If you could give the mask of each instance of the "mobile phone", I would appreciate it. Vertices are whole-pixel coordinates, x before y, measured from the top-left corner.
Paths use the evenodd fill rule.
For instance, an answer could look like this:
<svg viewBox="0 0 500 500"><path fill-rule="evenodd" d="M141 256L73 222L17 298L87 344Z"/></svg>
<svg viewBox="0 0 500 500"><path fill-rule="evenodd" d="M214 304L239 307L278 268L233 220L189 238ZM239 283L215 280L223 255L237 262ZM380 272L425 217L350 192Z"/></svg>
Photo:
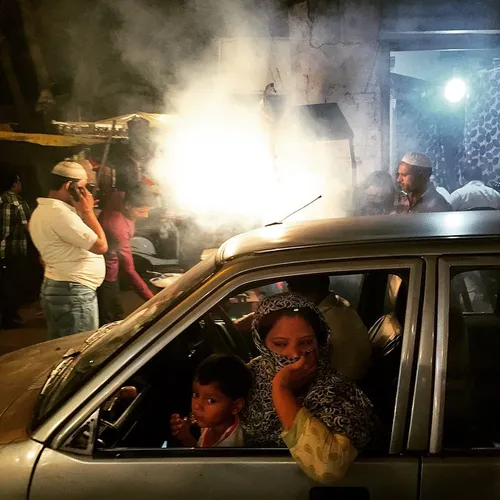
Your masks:
<svg viewBox="0 0 500 500"><path fill-rule="evenodd" d="M79 190L78 181L72 181L70 185L68 190L75 201L78 202L81 200L81 196Z"/></svg>

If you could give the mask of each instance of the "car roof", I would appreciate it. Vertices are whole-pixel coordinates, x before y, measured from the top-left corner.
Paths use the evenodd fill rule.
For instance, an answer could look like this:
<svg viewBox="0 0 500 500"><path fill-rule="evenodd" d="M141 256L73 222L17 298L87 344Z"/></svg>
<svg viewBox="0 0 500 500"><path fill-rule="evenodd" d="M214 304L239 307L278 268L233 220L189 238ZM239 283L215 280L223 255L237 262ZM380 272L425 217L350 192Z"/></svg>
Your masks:
<svg viewBox="0 0 500 500"><path fill-rule="evenodd" d="M354 217L308 221L304 222L276 224L245 233L230 239L221 246L217 255L217 261L221 263L245 255L268 252L284 249L325 246L334 246L351 245L355 243L376 243L389 242L408 243L418 240L440 241L455 239L498 238L500 234L500 211L489 211L449 212L421 214Z"/></svg>

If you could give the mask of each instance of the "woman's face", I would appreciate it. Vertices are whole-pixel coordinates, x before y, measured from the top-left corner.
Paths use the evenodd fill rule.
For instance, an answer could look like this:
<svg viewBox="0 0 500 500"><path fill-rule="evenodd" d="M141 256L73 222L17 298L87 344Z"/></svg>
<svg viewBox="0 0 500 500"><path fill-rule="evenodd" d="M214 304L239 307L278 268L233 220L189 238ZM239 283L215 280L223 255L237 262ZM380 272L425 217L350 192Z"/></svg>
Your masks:
<svg viewBox="0 0 500 500"><path fill-rule="evenodd" d="M301 357L306 351L313 351L317 353L319 351L317 339L314 331L309 323L303 317L298 316L282 316L275 324L269 332L265 340L265 346L270 350L278 354L291 358Z"/></svg>

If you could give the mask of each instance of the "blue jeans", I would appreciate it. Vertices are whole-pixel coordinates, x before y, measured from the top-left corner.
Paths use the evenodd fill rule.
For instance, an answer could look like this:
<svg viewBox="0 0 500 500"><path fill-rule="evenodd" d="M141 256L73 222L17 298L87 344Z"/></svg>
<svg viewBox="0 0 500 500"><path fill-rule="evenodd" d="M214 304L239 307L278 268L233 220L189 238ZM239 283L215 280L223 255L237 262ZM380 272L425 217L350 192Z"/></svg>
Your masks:
<svg viewBox="0 0 500 500"><path fill-rule="evenodd" d="M99 325L98 305L96 291L86 286L75 282L55 281L44 277L40 296L46 322L50 339L53 339L73 334L97 329Z"/></svg>

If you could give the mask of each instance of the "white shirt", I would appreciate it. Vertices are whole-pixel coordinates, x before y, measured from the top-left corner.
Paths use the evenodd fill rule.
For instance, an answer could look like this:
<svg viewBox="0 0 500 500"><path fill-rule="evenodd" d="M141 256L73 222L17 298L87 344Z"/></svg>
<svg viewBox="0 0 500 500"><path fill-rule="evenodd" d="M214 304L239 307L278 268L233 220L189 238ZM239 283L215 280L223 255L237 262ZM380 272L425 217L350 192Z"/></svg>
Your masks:
<svg viewBox="0 0 500 500"><path fill-rule="evenodd" d="M240 423L238 416L236 416L235 421L231 427L227 429L219 439L212 447L244 447L244 437L243 430ZM202 431L199 439L196 447L205 447L206 434L208 430L207 428L201 430Z"/></svg>
<svg viewBox="0 0 500 500"><path fill-rule="evenodd" d="M371 357L371 344L366 327L355 310L349 304L346 300L331 292L318 306L330 328L331 360L333 368L351 380L355 381L361 378L365 373L370 363Z"/></svg>
<svg viewBox="0 0 500 500"><path fill-rule="evenodd" d="M461 188L458 189L451 194L451 205L454 210L466 210L482 208L487 208L500 209L500 193L493 189L487 186L482 181L471 181Z"/></svg>
<svg viewBox="0 0 500 500"><path fill-rule="evenodd" d="M102 284L105 274L105 262L103 256L94 254L89 251L98 238L97 234L85 224L74 208L60 200L48 198L37 198L38 206L33 212L29 226L31 237L45 264L45 277L57 281L76 282L95 290Z"/></svg>
<svg viewBox="0 0 500 500"><path fill-rule="evenodd" d="M436 191L450 204L451 204L451 196L449 192L443 187L436 187Z"/></svg>

